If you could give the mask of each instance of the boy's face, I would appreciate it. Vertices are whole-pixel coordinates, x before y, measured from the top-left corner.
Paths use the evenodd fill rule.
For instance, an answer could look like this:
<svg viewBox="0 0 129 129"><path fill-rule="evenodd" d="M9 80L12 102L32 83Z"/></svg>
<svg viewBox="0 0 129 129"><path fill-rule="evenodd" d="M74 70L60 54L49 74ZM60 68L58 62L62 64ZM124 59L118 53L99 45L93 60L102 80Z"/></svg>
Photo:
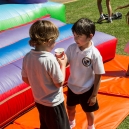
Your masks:
<svg viewBox="0 0 129 129"><path fill-rule="evenodd" d="M74 34L74 39L78 46L78 47L82 47L86 48L91 42L90 42L93 36L92 35L89 37L87 37L87 36L83 34L84 35L77 35L74 31L73 36Z"/></svg>

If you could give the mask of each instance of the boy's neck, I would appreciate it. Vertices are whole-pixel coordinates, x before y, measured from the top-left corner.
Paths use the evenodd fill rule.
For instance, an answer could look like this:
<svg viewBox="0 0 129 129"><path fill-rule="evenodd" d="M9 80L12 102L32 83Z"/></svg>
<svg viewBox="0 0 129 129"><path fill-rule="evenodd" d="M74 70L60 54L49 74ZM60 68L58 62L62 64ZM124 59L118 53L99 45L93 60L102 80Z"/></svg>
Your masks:
<svg viewBox="0 0 129 129"><path fill-rule="evenodd" d="M47 48L43 47L44 48L40 47L36 47L35 50L36 51L45 51L49 52L49 50Z"/></svg>
<svg viewBox="0 0 129 129"><path fill-rule="evenodd" d="M37 51L43 51L50 52L51 50L50 49L52 48L48 47L47 43L42 43L37 45L36 45L34 50Z"/></svg>
<svg viewBox="0 0 129 129"><path fill-rule="evenodd" d="M82 51L87 48L89 48L92 44L91 40L90 42L84 45L85 46L81 46L78 48Z"/></svg>

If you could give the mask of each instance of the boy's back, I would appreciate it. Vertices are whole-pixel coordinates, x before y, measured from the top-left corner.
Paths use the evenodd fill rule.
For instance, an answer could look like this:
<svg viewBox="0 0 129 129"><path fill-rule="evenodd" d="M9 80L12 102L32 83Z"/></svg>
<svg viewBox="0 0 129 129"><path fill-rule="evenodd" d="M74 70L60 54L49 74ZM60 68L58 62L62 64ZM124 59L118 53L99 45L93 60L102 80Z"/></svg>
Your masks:
<svg viewBox="0 0 129 129"><path fill-rule="evenodd" d="M69 124L67 115L64 104L64 98L62 88L64 82L65 76L65 71L67 59L65 55L63 60L59 59L56 59L52 53L50 53L54 47L55 45L55 41L59 35L59 33L58 29L52 22L45 20L39 20L32 24L32 25L29 32L30 37L30 41L29 42L30 46L35 47L24 57L23 61L22 74L22 80L26 83L32 87L32 91L34 96L35 103L39 113L40 125L40 129L70 129L70 125Z"/></svg>
<svg viewBox="0 0 129 129"><path fill-rule="evenodd" d="M58 83L63 81L63 75L60 69L60 67L55 57L49 52L41 51L37 51L31 50L25 57L23 61L23 68L24 68L21 75L26 76L27 73L27 75L29 80L31 80L30 83L33 93L34 97L36 102L42 104L46 106L55 106L63 102L64 98L63 99L62 87L58 88L56 87L54 83Z"/></svg>

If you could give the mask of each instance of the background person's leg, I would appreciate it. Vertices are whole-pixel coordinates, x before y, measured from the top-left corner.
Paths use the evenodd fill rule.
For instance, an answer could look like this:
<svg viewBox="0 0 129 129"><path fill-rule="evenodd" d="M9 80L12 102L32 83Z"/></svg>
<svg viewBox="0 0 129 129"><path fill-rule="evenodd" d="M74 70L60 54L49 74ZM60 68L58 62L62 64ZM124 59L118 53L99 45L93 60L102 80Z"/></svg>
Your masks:
<svg viewBox="0 0 129 129"><path fill-rule="evenodd" d="M97 0L97 4L100 15L104 14L103 13L102 4L101 5L102 0Z"/></svg>
<svg viewBox="0 0 129 129"><path fill-rule="evenodd" d="M100 16L100 17L97 22L97 23L101 23L104 19L105 21L105 18L103 14L102 3L101 5L102 1L103 0L97 0L97 4Z"/></svg>
<svg viewBox="0 0 129 129"><path fill-rule="evenodd" d="M108 13L108 22L111 23L112 23L112 9L111 5L110 0L106 0L106 4Z"/></svg>

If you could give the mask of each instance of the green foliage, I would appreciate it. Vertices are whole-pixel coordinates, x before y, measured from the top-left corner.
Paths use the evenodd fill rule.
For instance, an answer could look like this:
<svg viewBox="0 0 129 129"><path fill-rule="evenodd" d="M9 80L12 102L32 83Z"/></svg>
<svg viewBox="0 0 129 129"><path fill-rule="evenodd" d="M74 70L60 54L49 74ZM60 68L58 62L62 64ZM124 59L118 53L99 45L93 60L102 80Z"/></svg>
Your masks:
<svg viewBox="0 0 129 129"><path fill-rule="evenodd" d="M118 42L116 52L117 54L126 55L128 55L124 52L124 48L127 42L129 42L129 27L126 23L125 14L129 11L129 7L119 10L114 10L119 6L125 5L129 3L129 0L111 0L111 4L113 12L113 13L117 12L121 12L122 14L122 19L117 20L113 20L113 23L106 23L106 21L105 21L101 24L96 23L99 17L99 14L97 6L97 0L78 0L78 1L65 4L66 6L66 22L69 23L73 23L77 20L82 17L86 17L90 19L95 22L97 32L98 31L104 32L106 33L115 36L118 40ZM129 129L129 115L118 127L117 129ZM106 2L105 1L107 0L103 0L102 4L103 8L104 15L105 14L107 14Z"/></svg>

